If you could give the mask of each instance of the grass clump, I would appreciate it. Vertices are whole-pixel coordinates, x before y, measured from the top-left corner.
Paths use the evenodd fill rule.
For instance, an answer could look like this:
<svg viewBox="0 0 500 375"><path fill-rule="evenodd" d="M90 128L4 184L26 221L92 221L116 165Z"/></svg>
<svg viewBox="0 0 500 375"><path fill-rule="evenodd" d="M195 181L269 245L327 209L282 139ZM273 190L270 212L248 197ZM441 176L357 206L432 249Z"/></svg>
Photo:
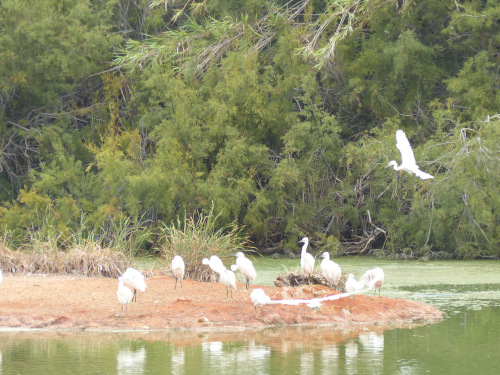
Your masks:
<svg viewBox="0 0 500 375"><path fill-rule="evenodd" d="M233 223L217 230L215 225L218 216L213 213L213 205L208 214L199 213L188 216L186 214L182 222L178 217L177 224L165 225L161 228L163 244L161 250L169 262L175 255L180 255L186 264L185 277L198 281L216 281L217 277L209 267L202 264L202 258L210 258L211 255L217 255L222 261L227 268L236 261L233 255L240 251L252 251L249 246L248 236L242 235L242 228L233 222Z"/></svg>
<svg viewBox="0 0 500 375"><path fill-rule="evenodd" d="M103 248L98 244L89 242L84 245L80 244L69 248L61 249L55 240L42 241L40 237L31 236L31 240L16 250L10 249L8 241L0 240L0 269L7 273L18 274L50 274L84 276L96 276L116 278L130 265L130 261L123 252L117 251L107 247Z"/></svg>

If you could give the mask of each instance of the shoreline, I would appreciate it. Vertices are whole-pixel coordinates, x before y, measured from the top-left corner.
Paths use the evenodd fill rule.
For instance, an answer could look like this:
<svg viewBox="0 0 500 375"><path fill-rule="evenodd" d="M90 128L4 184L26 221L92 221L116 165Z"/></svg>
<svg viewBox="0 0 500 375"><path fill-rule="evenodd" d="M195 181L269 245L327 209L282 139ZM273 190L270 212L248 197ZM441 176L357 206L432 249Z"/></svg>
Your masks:
<svg viewBox="0 0 500 375"><path fill-rule="evenodd" d="M137 302L128 306L128 315L120 316L121 307L116 297L117 283L116 279L45 275L14 276L7 275L0 289L0 329L40 329L45 331L106 332L208 332L243 332L248 330L287 327L306 327L363 325L426 324L442 320L442 313L436 308L419 302L378 296L357 295L355 304L348 305L347 298L326 302L318 312L304 305L294 306L277 305L265 306L263 318L260 308L254 309L250 299L250 292L243 291L244 285L237 282L238 291L233 293L234 302L225 302L226 292L224 285L212 282L197 282L186 278L183 292L173 292L175 279L165 276L155 276L147 280L148 287L145 293L138 292ZM250 289L261 288L273 299L308 299L339 293L327 287L318 285L294 287L282 287L251 285Z"/></svg>

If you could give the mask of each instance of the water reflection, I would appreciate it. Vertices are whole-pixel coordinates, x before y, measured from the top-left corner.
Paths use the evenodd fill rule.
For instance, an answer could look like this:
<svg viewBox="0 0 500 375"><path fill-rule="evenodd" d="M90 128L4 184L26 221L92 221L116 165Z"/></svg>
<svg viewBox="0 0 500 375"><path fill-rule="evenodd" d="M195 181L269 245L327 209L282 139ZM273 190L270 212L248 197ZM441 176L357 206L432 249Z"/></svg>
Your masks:
<svg viewBox="0 0 500 375"><path fill-rule="evenodd" d="M117 372L119 375L138 374L142 374L144 373L146 358L146 349L143 347L137 350L124 349L119 351L117 357Z"/></svg>
<svg viewBox="0 0 500 375"><path fill-rule="evenodd" d="M399 374L452 373L497 374L500 363L498 348L500 344L500 303L499 262L479 263L474 274L462 262L457 266L444 262L449 272L431 265L407 263L388 265L387 291L392 289L392 296L411 298L438 306L445 312L445 320L436 324L412 322L401 325L362 325L299 327L283 327L272 329L231 332L140 332L113 333L35 332L0 332L0 375L36 373L56 374L147 374L156 373L220 375L224 373L239 374ZM487 284L474 285L474 280L487 273ZM450 284L450 275L461 279L455 284ZM426 284L421 286L419 280L426 280ZM357 264L358 269L370 268ZM464 267L469 276L464 277Z"/></svg>
<svg viewBox="0 0 500 375"><path fill-rule="evenodd" d="M185 357L184 348L182 347L173 346L172 349L171 357L173 374L180 375L184 374L185 362Z"/></svg>
<svg viewBox="0 0 500 375"><path fill-rule="evenodd" d="M458 373L470 373L493 374L493 368L499 368L497 331L500 326L500 308L494 305L490 309L462 311L459 315L452 315L443 323L415 326L412 330L401 327L357 325L353 326L287 327L255 331L229 332L139 332L116 334L105 333L25 332L0 333L0 371L2 375L23 373L80 374L94 373L121 374L136 374L159 373L219 375L223 373L247 374L398 374L447 373L446 368Z"/></svg>

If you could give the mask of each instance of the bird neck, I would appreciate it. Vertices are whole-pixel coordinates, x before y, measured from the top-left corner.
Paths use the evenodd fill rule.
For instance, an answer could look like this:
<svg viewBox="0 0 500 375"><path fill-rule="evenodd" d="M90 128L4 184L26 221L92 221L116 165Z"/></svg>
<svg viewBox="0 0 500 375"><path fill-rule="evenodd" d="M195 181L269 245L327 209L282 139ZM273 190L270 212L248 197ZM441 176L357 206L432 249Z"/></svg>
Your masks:
<svg viewBox="0 0 500 375"><path fill-rule="evenodd" d="M402 164L399 166L398 166L396 161L394 160L392 160L389 165L391 165L392 166L394 170L398 171L402 169Z"/></svg>
<svg viewBox="0 0 500 375"><path fill-rule="evenodd" d="M302 245L302 249L301 253L304 254L305 254L308 246L308 240L305 240L303 246Z"/></svg>

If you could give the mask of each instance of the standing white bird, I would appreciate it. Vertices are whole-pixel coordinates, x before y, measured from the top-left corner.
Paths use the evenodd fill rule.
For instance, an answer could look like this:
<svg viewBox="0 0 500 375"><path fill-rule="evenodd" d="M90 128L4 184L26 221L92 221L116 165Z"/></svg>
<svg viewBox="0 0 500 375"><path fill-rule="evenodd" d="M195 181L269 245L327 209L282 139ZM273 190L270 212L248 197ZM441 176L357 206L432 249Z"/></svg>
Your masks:
<svg viewBox="0 0 500 375"><path fill-rule="evenodd" d="M128 306L132 300L133 296L132 292L129 288L124 285L124 280L122 276L121 275L118 279L119 283L118 284L117 296L118 300L121 305L121 316L123 316L123 307L125 304L127 316L128 314Z"/></svg>
<svg viewBox="0 0 500 375"><path fill-rule="evenodd" d="M254 281L257 275L254 267L250 259L246 258L244 254L245 253L239 252L236 255L236 263L240 271L246 278L246 287L247 291L249 288L249 284L250 280Z"/></svg>
<svg viewBox="0 0 500 375"><path fill-rule="evenodd" d="M379 267L375 267L375 268L367 270L360 279L358 283L358 289L362 289L365 285L374 290L376 295L377 288L380 296L380 290L382 285L384 281L384 271Z"/></svg>
<svg viewBox="0 0 500 375"><path fill-rule="evenodd" d="M232 265L230 270L226 269L219 257L213 255L209 258L211 259L205 258L201 261L204 265L208 265L213 271L219 274L219 282L226 286L227 296L229 300L229 290L231 290L231 300L232 298L232 290L236 290L236 278L234 272L238 267L237 265Z"/></svg>
<svg viewBox="0 0 500 375"><path fill-rule="evenodd" d="M388 167L393 165L393 169L397 171L401 170L405 171L410 174L414 174L424 180L434 178L433 176L427 173L420 170L416 162L413 151L409 142L403 130L397 130L396 135L396 146L399 150L401 155L401 164L398 168L396 160L391 160L387 166Z"/></svg>
<svg viewBox="0 0 500 375"><path fill-rule="evenodd" d="M145 292L146 286L144 275L139 271L133 268L128 268L123 275L122 274L124 283L134 289L134 297L135 303L137 298L137 289L141 291L141 292Z"/></svg>
<svg viewBox="0 0 500 375"><path fill-rule="evenodd" d="M235 290L236 292L236 277L234 272L237 268L237 265L232 265L230 270L229 270L225 268L219 273L219 282L226 286L227 298L228 300L229 298L229 290L231 293L231 300L233 299L232 295L232 291Z"/></svg>
<svg viewBox="0 0 500 375"><path fill-rule="evenodd" d="M324 252L321 257L324 258L320 264L323 276L332 284L332 288L337 288L341 275L341 269L339 265L331 260L328 252Z"/></svg>
<svg viewBox="0 0 500 375"><path fill-rule="evenodd" d="M172 259L171 267L174 275L176 279L174 290L176 290L176 287L179 280L180 280L181 290L183 289L182 286L183 279L185 271L185 264L181 256L177 255Z"/></svg>
<svg viewBox="0 0 500 375"><path fill-rule="evenodd" d="M303 237L301 241L298 242L303 244L301 252L301 267L302 271L306 276L310 276L314 271L314 267L315 261L314 257L309 253L306 252L309 242L309 241L308 237Z"/></svg>
<svg viewBox="0 0 500 375"><path fill-rule="evenodd" d="M345 283L345 287L346 293L353 293L357 291L358 289L358 284L352 273L351 272L348 276L348 278ZM352 295L354 304L355 304L355 295ZM351 298L351 296L349 296L349 299L348 302Z"/></svg>
<svg viewBox="0 0 500 375"><path fill-rule="evenodd" d="M226 269L219 257L215 255L213 255L209 258L211 259L205 258L201 261L204 265L208 265L213 271L219 274L222 269Z"/></svg>
<svg viewBox="0 0 500 375"><path fill-rule="evenodd" d="M257 311L257 307L261 307L262 316L264 315L263 310L263 306L267 304L271 304L271 300L269 296L266 295L263 289L259 288L255 289L254 289L250 295L251 300L254 306L256 311Z"/></svg>

